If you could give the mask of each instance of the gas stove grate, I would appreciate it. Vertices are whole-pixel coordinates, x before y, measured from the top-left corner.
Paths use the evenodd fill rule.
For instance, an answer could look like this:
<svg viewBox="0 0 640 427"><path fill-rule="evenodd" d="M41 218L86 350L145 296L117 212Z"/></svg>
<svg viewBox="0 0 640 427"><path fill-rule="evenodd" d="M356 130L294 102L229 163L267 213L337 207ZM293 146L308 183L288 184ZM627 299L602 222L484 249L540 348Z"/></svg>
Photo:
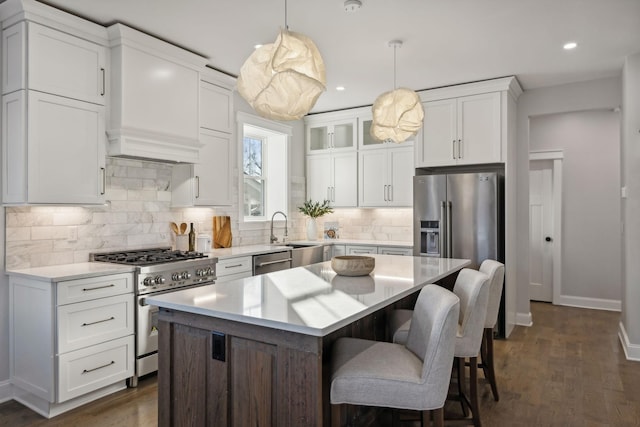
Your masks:
<svg viewBox="0 0 640 427"><path fill-rule="evenodd" d="M122 251L106 253L92 254L92 260L95 261L141 266L175 262L193 259L205 258L208 256L200 252L193 252L173 250L169 248L158 248L156 249L135 250L129 251Z"/></svg>

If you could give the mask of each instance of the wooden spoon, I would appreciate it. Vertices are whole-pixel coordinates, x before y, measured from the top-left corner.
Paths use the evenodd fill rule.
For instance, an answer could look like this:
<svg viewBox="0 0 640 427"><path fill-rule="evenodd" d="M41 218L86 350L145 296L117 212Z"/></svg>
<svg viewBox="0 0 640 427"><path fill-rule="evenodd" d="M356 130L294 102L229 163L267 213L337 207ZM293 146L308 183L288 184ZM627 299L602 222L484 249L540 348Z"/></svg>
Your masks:
<svg viewBox="0 0 640 427"><path fill-rule="evenodd" d="M185 234L187 229L187 224L185 223L181 223L180 228L180 234Z"/></svg>
<svg viewBox="0 0 640 427"><path fill-rule="evenodd" d="M171 222L170 225L171 229L176 235L180 234L178 226L175 222Z"/></svg>

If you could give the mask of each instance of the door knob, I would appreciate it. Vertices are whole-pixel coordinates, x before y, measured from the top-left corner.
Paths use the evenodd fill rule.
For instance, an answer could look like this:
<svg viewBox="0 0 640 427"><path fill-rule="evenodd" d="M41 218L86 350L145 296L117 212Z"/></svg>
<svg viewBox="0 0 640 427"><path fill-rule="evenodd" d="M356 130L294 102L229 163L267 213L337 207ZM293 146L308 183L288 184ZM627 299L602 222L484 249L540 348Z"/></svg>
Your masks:
<svg viewBox="0 0 640 427"><path fill-rule="evenodd" d="M546 238L545 236L545 241L547 242L551 242L552 240L552 238L548 236Z"/></svg>

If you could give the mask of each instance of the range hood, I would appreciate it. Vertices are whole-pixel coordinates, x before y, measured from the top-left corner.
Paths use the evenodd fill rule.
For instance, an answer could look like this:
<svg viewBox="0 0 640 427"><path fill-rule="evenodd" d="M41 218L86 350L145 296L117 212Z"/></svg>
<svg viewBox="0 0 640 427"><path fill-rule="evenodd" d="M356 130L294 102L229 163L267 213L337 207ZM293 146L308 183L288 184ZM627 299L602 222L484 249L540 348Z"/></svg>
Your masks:
<svg viewBox="0 0 640 427"><path fill-rule="evenodd" d="M111 106L107 130L107 155L114 157L123 157L175 163L198 163L201 144L199 140L199 100L200 72L204 69L207 59L121 24L114 24L108 28L111 51L110 87L108 91Z"/></svg>

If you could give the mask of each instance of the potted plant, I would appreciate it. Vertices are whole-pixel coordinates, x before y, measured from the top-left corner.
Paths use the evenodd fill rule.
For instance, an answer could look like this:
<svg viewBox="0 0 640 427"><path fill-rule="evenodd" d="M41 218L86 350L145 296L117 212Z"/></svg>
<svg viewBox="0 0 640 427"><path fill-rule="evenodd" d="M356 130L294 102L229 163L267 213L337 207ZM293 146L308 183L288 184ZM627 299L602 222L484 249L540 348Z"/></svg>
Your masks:
<svg viewBox="0 0 640 427"><path fill-rule="evenodd" d="M317 218L334 211L329 205L329 201L325 199L322 203L318 202L314 202L310 199L304 202L303 205L298 208L301 213L309 217L307 224L307 240L316 240L317 236Z"/></svg>

